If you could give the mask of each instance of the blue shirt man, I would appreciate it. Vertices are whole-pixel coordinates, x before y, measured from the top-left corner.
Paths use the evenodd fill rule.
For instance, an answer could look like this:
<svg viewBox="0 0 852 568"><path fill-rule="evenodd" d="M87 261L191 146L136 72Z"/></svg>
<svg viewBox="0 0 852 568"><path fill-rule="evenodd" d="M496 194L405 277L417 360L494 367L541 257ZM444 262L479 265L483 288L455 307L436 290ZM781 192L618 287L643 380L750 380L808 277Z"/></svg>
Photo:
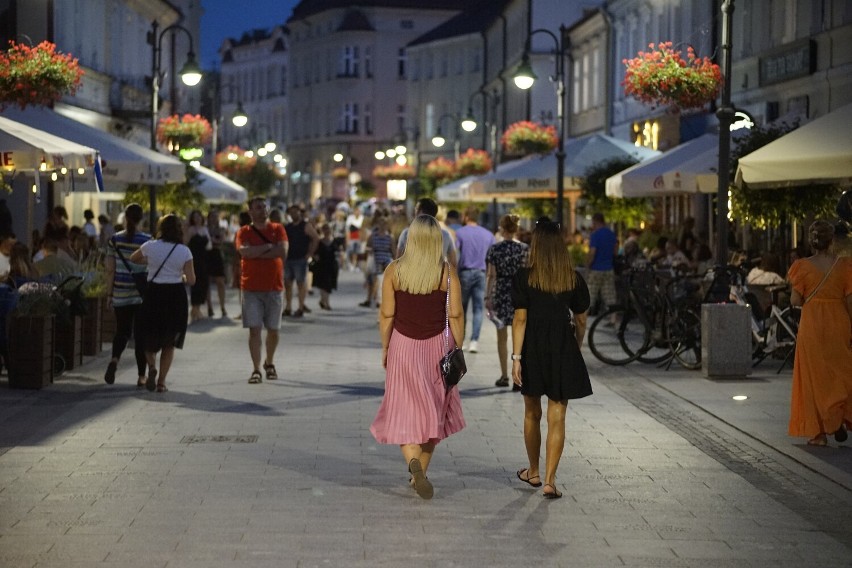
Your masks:
<svg viewBox="0 0 852 568"><path fill-rule="evenodd" d="M467 349L472 353L476 353L478 349L478 343L483 317L484 301L486 281L486 256L489 248L495 241L494 235L489 231L481 227L477 223L479 213L476 208L472 207L465 211L464 220L465 224L456 231L456 237L458 248L458 271L462 296L463 310L466 315L469 302L473 299L471 340Z"/></svg>
<svg viewBox="0 0 852 568"><path fill-rule="evenodd" d="M616 295L614 279L614 259L618 245L617 238L614 232L606 225L604 215L600 213L595 213L592 218L592 227L593 231L590 237L587 261L588 271L587 280L592 306L596 304L599 294L603 305L602 310L616 303Z"/></svg>

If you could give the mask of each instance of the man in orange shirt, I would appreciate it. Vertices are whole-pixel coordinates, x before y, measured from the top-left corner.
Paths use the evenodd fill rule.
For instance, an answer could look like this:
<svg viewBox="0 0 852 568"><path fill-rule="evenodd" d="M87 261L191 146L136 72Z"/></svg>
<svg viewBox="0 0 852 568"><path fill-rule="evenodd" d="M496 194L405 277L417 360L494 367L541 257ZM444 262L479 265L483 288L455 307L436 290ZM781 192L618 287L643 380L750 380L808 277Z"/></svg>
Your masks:
<svg viewBox="0 0 852 568"><path fill-rule="evenodd" d="M244 328L249 328L249 347L254 369L249 379L249 384L257 384L262 382L261 366L262 328L266 327L266 358L263 365L267 380L278 379L273 360L278 343L282 309L283 273L283 262L287 255L288 241L284 226L268 221L268 205L263 197L254 197L249 202L249 213L253 223L240 228L236 235L236 247L241 257L242 318Z"/></svg>

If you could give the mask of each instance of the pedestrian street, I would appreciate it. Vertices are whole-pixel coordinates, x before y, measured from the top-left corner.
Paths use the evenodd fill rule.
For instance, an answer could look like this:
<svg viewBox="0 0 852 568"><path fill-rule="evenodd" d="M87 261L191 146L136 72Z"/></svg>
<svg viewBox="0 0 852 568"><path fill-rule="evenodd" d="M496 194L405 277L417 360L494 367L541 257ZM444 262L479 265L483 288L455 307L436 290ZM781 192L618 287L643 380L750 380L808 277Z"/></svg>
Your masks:
<svg viewBox="0 0 852 568"><path fill-rule="evenodd" d="M785 437L791 371L775 375L776 364L764 365L745 381L709 382L699 372L641 366L605 367L585 350L595 395L569 403L565 449L556 482L565 497L552 502L515 477L526 461L522 432L523 404L519 394L493 385L499 374L494 327L486 321L477 354L466 353L469 371L460 385L467 428L438 445L429 473L436 495L426 502L409 487L406 466L398 447L378 445L368 431L384 390L375 310L357 307L364 297L361 273L341 272L339 289L331 295L332 312L317 309L317 294L307 300L313 312L298 320L284 318L277 357L278 381L249 386L248 334L237 320L206 319L191 325L184 350L177 351L166 394L137 390L132 351L124 353L114 386L104 385L107 349L41 391L10 390L0 376L0 567L37 567L381 567L512 566L583 567L659 566L672 567L852 566L852 449L848 447L807 448L803 441ZM744 389L751 398L736 407L730 395ZM228 313L240 313L235 291L229 291Z"/></svg>

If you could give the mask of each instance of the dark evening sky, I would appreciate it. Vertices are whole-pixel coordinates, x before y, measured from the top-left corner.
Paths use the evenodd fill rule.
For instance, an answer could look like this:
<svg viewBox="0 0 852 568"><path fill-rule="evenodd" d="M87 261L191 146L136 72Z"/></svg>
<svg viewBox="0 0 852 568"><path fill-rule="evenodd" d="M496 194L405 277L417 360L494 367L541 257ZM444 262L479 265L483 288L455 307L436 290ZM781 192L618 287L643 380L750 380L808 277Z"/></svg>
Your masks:
<svg viewBox="0 0 852 568"><path fill-rule="evenodd" d="M218 65L218 49L227 37L238 38L245 32L257 28L269 28L286 22L298 0L201 0L204 11L201 22L201 65L207 69Z"/></svg>

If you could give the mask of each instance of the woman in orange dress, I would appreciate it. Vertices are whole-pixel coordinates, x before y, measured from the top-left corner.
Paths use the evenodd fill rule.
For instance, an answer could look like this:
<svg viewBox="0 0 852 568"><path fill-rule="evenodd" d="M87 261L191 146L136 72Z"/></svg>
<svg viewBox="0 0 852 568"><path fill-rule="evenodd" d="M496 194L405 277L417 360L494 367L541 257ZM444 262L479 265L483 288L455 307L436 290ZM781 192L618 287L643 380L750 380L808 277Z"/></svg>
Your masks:
<svg viewBox="0 0 852 568"><path fill-rule="evenodd" d="M791 303L802 307L802 315L797 338L794 367L789 436L809 437L808 445L823 446L827 445L827 434L833 434L837 443L847 440L847 428L852 427L852 257L838 257L830 251L834 233L833 225L825 221L815 221L809 229L809 243L815 252L814 256L796 260L789 270L788 278L792 286Z"/></svg>

